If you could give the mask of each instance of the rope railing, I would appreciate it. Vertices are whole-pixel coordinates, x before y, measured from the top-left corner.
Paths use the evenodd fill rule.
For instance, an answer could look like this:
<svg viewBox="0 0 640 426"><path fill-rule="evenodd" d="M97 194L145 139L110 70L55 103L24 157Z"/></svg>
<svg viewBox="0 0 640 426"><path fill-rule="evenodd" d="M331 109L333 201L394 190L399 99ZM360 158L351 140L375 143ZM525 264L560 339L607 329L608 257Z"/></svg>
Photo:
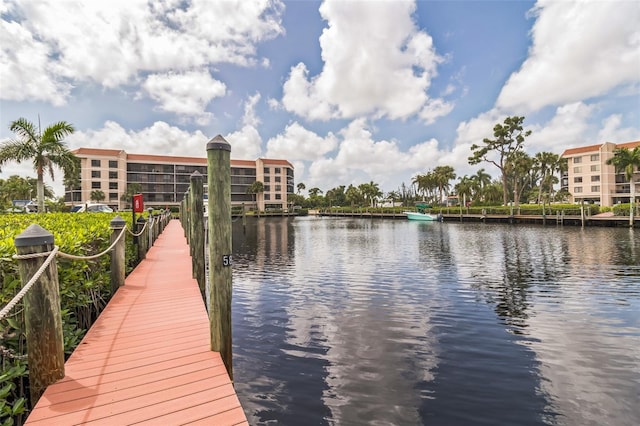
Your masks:
<svg viewBox="0 0 640 426"><path fill-rule="evenodd" d="M0 312L0 320L4 319L5 317L13 308L26 294L31 288L35 282L39 279L42 274L48 267L51 262L55 257L59 250L58 246L54 246L54 248L51 252L45 253L40 253L29 255L28 256L32 258L35 257L41 257L48 256L44 262L29 281Z"/></svg>
<svg viewBox="0 0 640 426"><path fill-rule="evenodd" d="M74 260L93 260L105 255L112 251L116 245L122 238L126 230L134 237L141 236L149 224L153 225L162 219L159 217L152 217L149 221L145 223L141 231L137 233L132 232L127 226L123 227L118 236L108 248L98 254L85 256L75 255L59 251L59 247L55 245L53 250L49 252L45 252L19 255L15 253L11 258L19 260L48 256L45 261L33 276L12 299L0 312L0 321L4 319L13 308L26 294L50 264L53 258L57 256Z"/></svg>

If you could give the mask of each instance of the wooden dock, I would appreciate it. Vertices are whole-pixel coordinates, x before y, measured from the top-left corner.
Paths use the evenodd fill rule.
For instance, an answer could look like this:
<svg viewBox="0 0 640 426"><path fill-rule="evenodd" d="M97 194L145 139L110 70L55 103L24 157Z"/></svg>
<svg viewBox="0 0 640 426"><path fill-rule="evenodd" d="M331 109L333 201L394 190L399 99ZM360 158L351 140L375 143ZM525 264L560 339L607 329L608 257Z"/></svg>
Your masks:
<svg viewBox="0 0 640 426"><path fill-rule="evenodd" d="M179 221L172 220L139 265L127 278L65 365L65 378L48 387L28 417L26 425L122 425L139 424L162 425L202 424L211 425L249 425L219 353L210 351L209 319L196 280L192 278L191 260L188 247Z"/></svg>

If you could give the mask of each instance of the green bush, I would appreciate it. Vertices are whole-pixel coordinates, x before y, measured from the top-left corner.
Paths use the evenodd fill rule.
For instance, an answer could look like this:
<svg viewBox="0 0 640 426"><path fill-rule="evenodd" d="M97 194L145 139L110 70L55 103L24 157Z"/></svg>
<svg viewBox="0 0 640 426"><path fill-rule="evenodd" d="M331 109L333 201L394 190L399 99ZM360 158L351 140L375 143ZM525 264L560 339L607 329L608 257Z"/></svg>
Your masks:
<svg viewBox="0 0 640 426"><path fill-rule="evenodd" d="M14 238L25 230L33 222L54 234L54 244L58 246L61 252L81 256L98 254L110 246L110 222L118 213L71 214L67 213L47 213L43 214L0 215L0 306L4 307L22 288L16 260L11 257L15 254ZM110 299L110 257L105 255L95 260L73 260L61 257L56 258L60 292L65 354L70 355ZM1 338L0 358L3 372L0 376L0 425L20 424L31 406L28 395L28 371L25 357L26 345L22 302L20 302L5 319L0 322ZM130 272L138 262L136 249L132 242L132 236L126 230L126 273ZM131 217L127 217L127 227L131 229Z"/></svg>

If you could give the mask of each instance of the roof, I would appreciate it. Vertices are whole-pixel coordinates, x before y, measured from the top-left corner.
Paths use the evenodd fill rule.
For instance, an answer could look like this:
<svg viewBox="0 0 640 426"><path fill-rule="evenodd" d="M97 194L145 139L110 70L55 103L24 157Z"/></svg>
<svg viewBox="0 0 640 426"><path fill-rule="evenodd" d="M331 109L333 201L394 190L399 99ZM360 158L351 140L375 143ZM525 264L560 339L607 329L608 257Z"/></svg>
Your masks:
<svg viewBox="0 0 640 426"><path fill-rule="evenodd" d="M75 155L100 156L109 156L113 157L116 156L125 151L121 150L111 149L89 148L79 148L72 151Z"/></svg>
<svg viewBox="0 0 640 426"><path fill-rule="evenodd" d="M103 156L116 157L125 152L127 161L135 162L156 163L185 164L207 165L207 157L201 157L171 156L148 154L128 154L123 150L92 148L80 148L72 151L75 155L92 156ZM250 160L245 160L231 159L230 162L232 167L256 167L256 161ZM282 159L268 159L262 158L260 159L264 164L275 165L280 165L293 168L293 166L289 161Z"/></svg>
<svg viewBox="0 0 640 426"><path fill-rule="evenodd" d="M280 165L284 166L293 167L291 163L289 161L282 159L272 159L260 158L261 161L265 164L276 165Z"/></svg>
<svg viewBox="0 0 640 426"><path fill-rule="evenodd" d="M156 155L146 154L127 154L127 161L149 162L168 163L173 163L171 164L179 163L200 164L207 165L207 159L202 157L193 157L171 156Z"/></svg>
<svg viewBox="0 0 640 426"><path fill-rule="evenodd" d="M580 147L572 148L566 150L562 153L562 157L572 156L578 154L583 154L583 153L599 151L599 150L603 144L599 144L595 145L592 145ZM616 148L623 148L632 149L640 145L640 141L629 142L616 144Z"/></svg>

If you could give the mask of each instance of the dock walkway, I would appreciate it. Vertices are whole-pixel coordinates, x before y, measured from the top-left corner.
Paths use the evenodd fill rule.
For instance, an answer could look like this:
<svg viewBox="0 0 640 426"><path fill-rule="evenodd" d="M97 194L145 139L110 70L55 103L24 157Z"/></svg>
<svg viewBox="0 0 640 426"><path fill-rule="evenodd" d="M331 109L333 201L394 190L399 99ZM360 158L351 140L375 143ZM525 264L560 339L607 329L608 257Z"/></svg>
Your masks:
<svg viewBox="0 0 640 426"><path fill-rule="evenodd" d="M210 425L249 425L219 353L210 351L209 319L197 283L192 277L191 260L188 247L179 221L171 220L145 258L127 278L65 365L65 377L48 388L28 417L26 425L125 425L138 424L161 425L203 424Z"/></svg>

